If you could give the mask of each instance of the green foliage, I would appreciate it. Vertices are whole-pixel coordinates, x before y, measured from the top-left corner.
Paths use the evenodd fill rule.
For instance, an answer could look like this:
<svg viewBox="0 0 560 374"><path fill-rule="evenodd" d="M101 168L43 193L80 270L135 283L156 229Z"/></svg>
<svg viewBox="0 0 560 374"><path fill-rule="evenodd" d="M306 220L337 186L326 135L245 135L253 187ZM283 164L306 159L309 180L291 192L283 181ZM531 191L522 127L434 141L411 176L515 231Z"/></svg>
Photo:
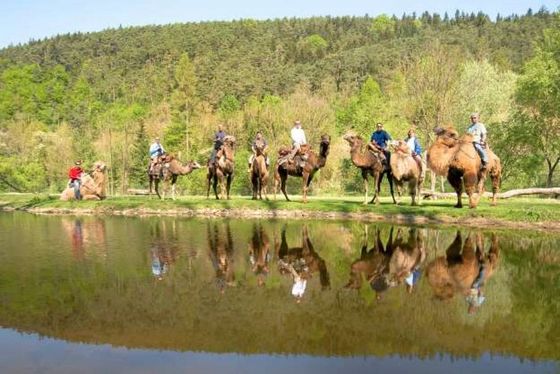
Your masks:
<svg viewBox="0 0 560 374"><path fill-rule="evenodd" d="M377 37L387 38L393 36L395 32L395 28L397 23L394 19L389 16L385 14L381 14L373 19L372 23L370 27L371 32Z"/></svg>

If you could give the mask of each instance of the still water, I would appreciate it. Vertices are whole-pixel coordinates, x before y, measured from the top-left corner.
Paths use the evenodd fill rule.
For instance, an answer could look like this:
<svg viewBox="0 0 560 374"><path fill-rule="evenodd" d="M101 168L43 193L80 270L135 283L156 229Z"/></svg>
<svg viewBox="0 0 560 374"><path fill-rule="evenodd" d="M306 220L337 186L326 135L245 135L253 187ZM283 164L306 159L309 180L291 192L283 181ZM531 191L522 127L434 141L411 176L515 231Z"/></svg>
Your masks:
<svg viewBox="0 0 560 374"><path fill-rule="evenodd" d="M38 216L21 213L0 213L0 372L50 372L54 373L145 372L297 373L310 372L451 372L556 372L560 371L560 236L541 232L398 226L339 221L275 221L210 219Z"/></svg>

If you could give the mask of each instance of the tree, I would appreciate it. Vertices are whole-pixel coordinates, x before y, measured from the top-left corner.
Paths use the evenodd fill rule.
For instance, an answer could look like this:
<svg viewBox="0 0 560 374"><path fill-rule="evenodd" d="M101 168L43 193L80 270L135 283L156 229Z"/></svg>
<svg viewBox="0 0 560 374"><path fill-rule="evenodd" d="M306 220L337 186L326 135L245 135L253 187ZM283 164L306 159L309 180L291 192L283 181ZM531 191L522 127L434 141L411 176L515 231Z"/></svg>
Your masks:
<svg viewBox="0 0 560 374"><path fill-rule="evenodd" d="M528 137L524 140L534 153L540 155L546 163L547 169L546 186L551 187L553 183L553 175L560 161L560 28L545 29L543 41L536 46L535 55L524 67L524 74L520 77L517 92L517 100L520 105L521 117L524 121Z"/></svg>

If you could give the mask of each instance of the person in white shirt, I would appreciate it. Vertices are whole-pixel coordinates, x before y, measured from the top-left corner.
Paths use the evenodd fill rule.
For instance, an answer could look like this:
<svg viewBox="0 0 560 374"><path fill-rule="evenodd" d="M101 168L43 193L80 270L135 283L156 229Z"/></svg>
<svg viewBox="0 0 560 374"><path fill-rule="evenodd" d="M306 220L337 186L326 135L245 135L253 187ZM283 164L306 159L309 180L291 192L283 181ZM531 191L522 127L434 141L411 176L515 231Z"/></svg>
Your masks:
<svg viewBox="0 0 560 374"><path fill-rule="evenodd" d="M471 119L471 123L467 129L467 133L471 134L473 137L473 145L475 149L479 155L481 159L481 170L486 170L488 162L488 158L486 150L486 141L487 131L484 124L479 122L479 117L478 113L472 113L470 119Z"/></svg>
<svg viewBox="0 0 560 374"><path fill-rule="evenodd" d="M305 133L299 120L296 120L292 129L290 133L293 144L293 149L289 156L289 160L293 160L293 159L301 146L307 144Z"/></svg>

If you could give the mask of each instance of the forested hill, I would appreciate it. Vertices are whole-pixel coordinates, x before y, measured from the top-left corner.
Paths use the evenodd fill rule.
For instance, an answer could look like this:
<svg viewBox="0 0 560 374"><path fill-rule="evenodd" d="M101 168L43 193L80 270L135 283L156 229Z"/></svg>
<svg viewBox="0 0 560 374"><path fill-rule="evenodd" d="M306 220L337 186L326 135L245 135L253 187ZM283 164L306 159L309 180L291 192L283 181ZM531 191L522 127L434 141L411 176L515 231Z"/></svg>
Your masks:
<svg viewBox="0 0 560 374"><path fill-rule="evenodd" d="M72 81L84 72L94 84L94 91L108 101L121 97L133 96L137 100L153 102L162 98L171 91L170 74L182 53L186 51L194 63L199 83L198 96L215 106L228 93L242 100L252 95L261 96L265 94L285 95L291 92L299 81L306 80L314 87L319 87L325 79L334 79L338 89L347 85L356 87L370 75L382 82L385 74L398 64L403 57L422 53L426 45L439 40L442 44L457 47L465 58L485 58L500 67L517 71L532 54L533 43L552 22L552 14L543 10L538 13L497 19L494 23L484 14L466 14L457 12L454 17L426 13L421 16L385 17L322 17L306 19L282 19L265 21L245 20L230 22L193 23L113 29L94 33L64 35L15 47L9 47L0 52L2 70L11 65L35 63L45 68L62 65Z"/></svg>
<svg viewBox="0 0 560 374"><path fill-rule="evenodd" d="M488 125L510 123L516 111L513 99L518 77L535 54L535 46L543 43L547 29L554 30L559 14L541 10L492 20L484 14L433 14L366 17L318 17L306 19L249 20L179 24L112 29L99 32L68 34L0 50L0 189L27 191L59 190L64 183L64 173L73 158L82 158L89 162L100 158L111 164L111 191L116 192L144 183L146 150L151 136L160 135L168 149L186 158L204 159L211 144L211 133L219 121L238 138L239 152L246 161L246 146L258 127L273 144L287 143L287 132L294 118L301 118L311 140L324 131L336 137L351 127L366 136L374 121L383 121L394 134L402 136L412 121L416 122L423 145L430 142L430 128L437 124L464 123L466 112L479 109ZM346 150L338 136L333 147L331 160L316 184L317 188L336 192L356 188L353 170L348 170ZM530 163L511 159L534 174L506 173L512 184L526 183L529 178L535 184L553 183L544 166L547 155L542 154L533 160L543 166L536 169ZM202 172L183 183L196 193L203 179ZM234 184L238 192L246 192L248 184L239 178ZM511 139L500 135L495 140L511 146ZM487 90L482 93L478 79L482 79Z"/></svg>

